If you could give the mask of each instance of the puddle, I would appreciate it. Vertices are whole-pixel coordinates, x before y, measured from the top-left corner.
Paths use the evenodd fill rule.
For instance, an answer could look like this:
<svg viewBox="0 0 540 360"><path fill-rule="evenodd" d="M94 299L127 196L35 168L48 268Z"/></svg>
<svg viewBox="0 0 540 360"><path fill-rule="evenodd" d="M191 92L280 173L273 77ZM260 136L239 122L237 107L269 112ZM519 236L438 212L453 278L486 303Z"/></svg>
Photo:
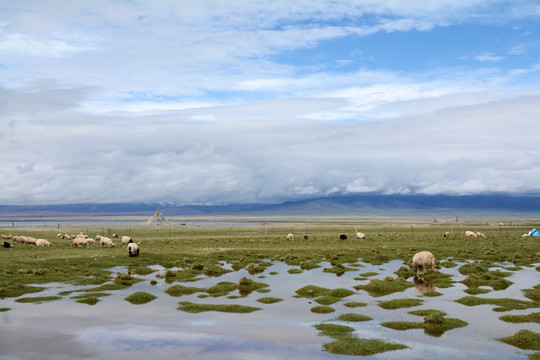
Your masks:
<svg viewBox="0 0 540 360"><path fill-rule="evenodd" d="M157 272L139 277L145 279L124 290L113 291L94 306L78 303L69 297L80 293L64 296L61 300L37 304L16 302L11 298L0 301L0 307L10 307L9 311L0 313L0 358L4 360L41 359L217 359L343 359L347 357L326 353L321 346L334 340L320 335L313 325L326 321L353 327L355 336L405 344L409 349L387 352L365 357L369 359L415 359L425 357L440 359L470 358L479 359L526 359L530 351L522 350L495 340L500 337L510 336L523 328L540 333L540 324L529 323L511 324L498 319L500 315L532 313L539 309L503 312L493 312L493 305L468 307L453 301L467 295L463 284L456 284L449 288L435 288L443 295L435 297L420 296L418 288L411 287L402 292L374 298L364 291L359 291L332 305L336 312L328 314L314 314L310 309L318 304L311 299L295 297L295 291L307 285L314 285L331 289L342 288L354 290L354 286L368 283L372 279L383 279L388 276L395 277L394 271L403 266L403 261L392 261L382 265L361 264L355 271L349 271L340 276L322 271L331 265L322 261L320 268L289 275L288 270L294 268L282 262L273 262L263 273L251 275L245 270L227 273L219 277L202 277L198 281L186 283L170 282L155 276L170 270L159 266L150 266ZM265 293L254 292L244 298L211 297L199 298L201 292L176 298L163 292L175 283L205 289L222 281L238 283L242 276L268 284L270 291ZM470 325L448 331L439 337L427 336L422 329L399 331L380 326L383 321L422 321L421 317L408 314L409 310L434 309L446 312L448 317L467 321ZM526 299L520 290L531 288L540 282L540 275L533 267L512 272L508 279L514 283L505 290L489 292L478 297ZM202 304L238 304L258 307L263 309L247 314L240 314L216 312L187 313L177 309L179 300ZM402 298L420 298L424 304L412 308L384 310L377 304L381 301ZM22 296L54 296L62 292L95 287L51 283L44 292ZM145 305L133 305L123 299L137 291L145 291L158 297ZM373 320L355 323L335 320L343 313L356 313L370 316ZM466 278L457 271L461 264L453 268L440 270L459 282ZM284 300L273 304L263 304L255 301L263 297L276 297ZM365 307L347 308L345 302L367 302ZM113 273L126 273L128 268L118 267L109 270ZM354 280L369 272L378 273L363 280ZM150 285L150 280L156 280L156 285Z"/></svg>

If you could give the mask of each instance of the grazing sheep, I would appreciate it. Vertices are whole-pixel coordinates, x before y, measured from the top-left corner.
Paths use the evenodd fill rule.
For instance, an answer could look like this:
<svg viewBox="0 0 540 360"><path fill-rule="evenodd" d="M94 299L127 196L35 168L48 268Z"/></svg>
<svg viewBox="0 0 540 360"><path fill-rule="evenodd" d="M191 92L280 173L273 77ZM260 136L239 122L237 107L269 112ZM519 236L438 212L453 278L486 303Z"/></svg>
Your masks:
<svg viewBox="0 0 540 360"><path fill-rule="evenodd" d="M132 239L130 236L122 236L121 238L121 242L125 244L131 243L129 242L133 240Z"/></svg>
<svg viewBox="0 0 540 360"><path fill-rule="evenodd" d="M77 237L73 239L72 244L73 246L78 247L79 245L81 246L85 246L89 244L91 244L95 242L95 240L89 238Z"/></svg>
<svg viewBox="0 0 540 360"><path fill-rule="evenodd" d="M422 251L418 253L416 253L413 257L413 267L415 272L417 272L419 268L420 269L422 273L425 269L433 268L435 265L435 259L432 253L428 251Z"/></svg>
<svg viewBox="0 0 540 360"><path fill-rule="evenodd" d="M472 237L476 238L477 237L476 233L475 233L472 231L466 231L465 234L466 237Z"/></svg>
<svg viewBox="0 0 540 360"><path fill-rule="evenodd" d="M450 237L450 232L445 232L443 236L446 238Z"/></svg>
<svg viewBox="0 0 540 360"><path fill-rule="evenodd" d="M139 255L139 249L137 245L137 244L134 243L133 240L129 240L128 246L127 246L129 257L134 257Z"/></svg>
<svg viewBox="0 0 540 360"><path fill-rule="evenodd" d="M347 240L347 236L345 234L341 234L339 238L341 239L339 240Z"/></svg>
<svg viewBox="0 0 540 360"><path fill-rule="evenodd" d="M23 235L18 235L20 236L14 236L13 239L15 241L19 243L20 243L24 244L26 241L27 237Z"/></svg>
<svg viewBox="0 0 540 360"><path fill-rule="evenodd" d="M97 235L96 233L95 240L96 241L100 241L102 236L98 233Z"/></svg>
<svg viewBox="0 0 540 360"><path fill-rule="evenodd" d="M286 239L287 240L293 240L294 237L292 233L288 233L290 234L287 234Z"/></svg>
<svg viewBox="0 0 540 360"><path fill-rule="evenodd" d="M12 235L7 235L3 234L2 233L1 238L8 240L12 238Z"/></svg>
<svg viewBox="0 0 540 360"><path fill-rule="evenodd" d="M306 240L310 239L309 238L309 236L308 235L304 235L303 239Z"/></svg>
<svg viewBox="0 0 540 360"><path fill-rule="evenodd" d="M486 235L480 232L476 232L477 237L486 238Z"/></svg>
<svg viewBox="0 0 540 360"><path fill-rule="evenodd" d="M62 239L65 237L60 233L59 232L56 236L57 238Z"/></svg>
<svg viewBox="0 0 540 360"><path fill-rule="evenodd" d="M5 241L3 241L2 244L2 248L12 248L12 246L9 242Z"/></svg>
<svg viewBox="0 0 540 360"><path fill-rule="evenodd" d="M115 246L114 242L109 238L101 236L100 237L100 246L106 245L110 248ZM96 237L97 239L97 236Z"/></svg>
<svg viewBox="0 0 540 360"><path fill-rule="evenodd" d="M24 242L26 244L32 245L36 245L36 241L38 240L32 237L24 237L26 238Z"/></svg>
<svg viewBox="0 0 540 360"><path fill-rule="evenodd" d="M361 232L356 232L356 238L359 239L365 239L365 234Z"/></svg>
<svg viewBox="0 0 540 360"><path fill-rule="evenodd" d="M50 247L51 243L45 239L37 239L35 243L36 246L46 246Z"/></svg>
<svg viewBox="0 0 540 360"><path fill-rule="evenodd" d="M118 238L118 235L114 233L113 233L111 237L114 238Z"/></svg>

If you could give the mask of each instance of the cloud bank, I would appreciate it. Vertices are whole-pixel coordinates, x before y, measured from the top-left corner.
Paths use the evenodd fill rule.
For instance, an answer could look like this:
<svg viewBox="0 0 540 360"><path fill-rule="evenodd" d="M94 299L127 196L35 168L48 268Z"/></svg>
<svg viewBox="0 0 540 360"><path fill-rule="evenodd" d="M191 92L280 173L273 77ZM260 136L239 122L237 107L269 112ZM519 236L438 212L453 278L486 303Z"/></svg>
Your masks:
<svg viewBox="0 0 540 360"><path fill-rule="evenodd" d="M474 194L485 193L540 194L540 129L538 45L522 34L537 31L540 8L535 2L406 2L297 2L151 2L78 1L56 6L51 2L22 1L0 3L0 204L37 204L144 201L172 201L182 203L224 203L277 202L316 196L373 192L388 194ZM451 49L454 57L440 60L437 50L428 49L407 64L407 52L384 56L403 40L413 45L417 36L435 36L442 31L441 43L452 34L456 41L441 45ZM476 42L465 46L467 26L504 28L511 40L481 49ZM387 42L372 48L375 36ZM418 59L430 60L419 66Z"/></svg>

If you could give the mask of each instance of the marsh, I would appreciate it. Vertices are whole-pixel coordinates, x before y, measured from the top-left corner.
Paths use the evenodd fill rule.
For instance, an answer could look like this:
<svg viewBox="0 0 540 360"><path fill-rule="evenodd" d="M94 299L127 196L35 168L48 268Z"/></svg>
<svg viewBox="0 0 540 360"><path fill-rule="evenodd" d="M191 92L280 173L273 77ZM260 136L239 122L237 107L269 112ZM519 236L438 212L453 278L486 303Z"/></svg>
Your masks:
<svg viewBox="0 0 540 360"><path fill-rule="evenodd" d="M310 240L286 243L282 224L269 228L258 225L238 227L228 233L221 229L204 227L195 229L184 227L176 234L158 229L151 233L146 229L132 229L131 235L141 240L141 255L135 259L126 257L123 249L88 248L76 250L58 240L49 250L21 246L1 252L5 287L14 286L11 281L44 289L37 292L2 297L0 306L0 358L5 359L125 359L142 358L165 359L255 359L343 359L343 355L335 354L324 347L334 339L316 329L321 323L352 327L351 338L376 339L386 343L403 345L403 349L380 352L365 358L384 359L412 359L428 356L440 359L461 358L492 359L525 359L535 350L523 350L498 340L524 330L540 333L538 322L510 323L499 319L503 315L524 315L536 313L540 304L524 294L523 290L535 288L540 282L537 257L538 245L528 239L519 239L524 243L507 245L513 250L508 256L504 255L507 239L492 239L472 243L465 239L454 239L459 243L436 247L438 241L432 228L416 230L415 239L405 239L406 229L396 228L385 232L386 238L359 242L332 240L336 225L310 229ZM396 330L380 325L389 322L416 323L424 320L413 312L419 310L437 310L445 313L445 318L459 319L467 324L433 336L422 329ZM420 285L410 269L410 254L420 246L433 250L439 267L433 274L449 276L444 282L429 283L429 273ZM456 301L470 295L470 288L476 289L474 297L485 299L512 299L528 304L528 308L498 312L495 305L468 306ZM493 286L465 282L472 270L491 276L500 275L508 283L507 288L495 290ZM374 294L362 288L377 280L392 283L407 283L404 289L392 290L387 294ZM246 313L208 310L203 305L232 305L254 309ZM136 293L151 295L141 305L125 299ZM308 297L300 290L309 287L321 289L325 295ZM239 285L247 281L262 285L252 291L242 292ZM382 304L394 300L410 303L386 310ZM172 295L166 291L175 285L191 291ZM319 313L312 310L323 303L332 310L327 313ZM460 248L465 255L448 256L452 251L444 247ZM79 301L85 294L95 298L93 305ZM202 306L194 312L187 312L182 304ZM60 275L60 268L72 273ZM286 225L302 229L306 225ZM18 263L8 262L8 255ZM258 301L266 297L273 301Z"/></svg>

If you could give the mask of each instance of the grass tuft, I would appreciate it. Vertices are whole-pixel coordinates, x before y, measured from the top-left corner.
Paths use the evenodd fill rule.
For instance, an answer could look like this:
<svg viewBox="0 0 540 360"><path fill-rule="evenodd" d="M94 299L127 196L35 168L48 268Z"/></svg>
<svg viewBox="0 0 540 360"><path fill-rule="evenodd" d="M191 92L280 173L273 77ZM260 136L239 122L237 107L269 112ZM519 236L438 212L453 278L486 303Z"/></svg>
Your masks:
<svg viewBox="0 0 540 360"><path fill-rule="evenodd" d="M157 297L153 295L145 292L137 292L132 294L125 298L125 300L133 304L139 305L140 304L144 304L154 300Z"/></svg>

